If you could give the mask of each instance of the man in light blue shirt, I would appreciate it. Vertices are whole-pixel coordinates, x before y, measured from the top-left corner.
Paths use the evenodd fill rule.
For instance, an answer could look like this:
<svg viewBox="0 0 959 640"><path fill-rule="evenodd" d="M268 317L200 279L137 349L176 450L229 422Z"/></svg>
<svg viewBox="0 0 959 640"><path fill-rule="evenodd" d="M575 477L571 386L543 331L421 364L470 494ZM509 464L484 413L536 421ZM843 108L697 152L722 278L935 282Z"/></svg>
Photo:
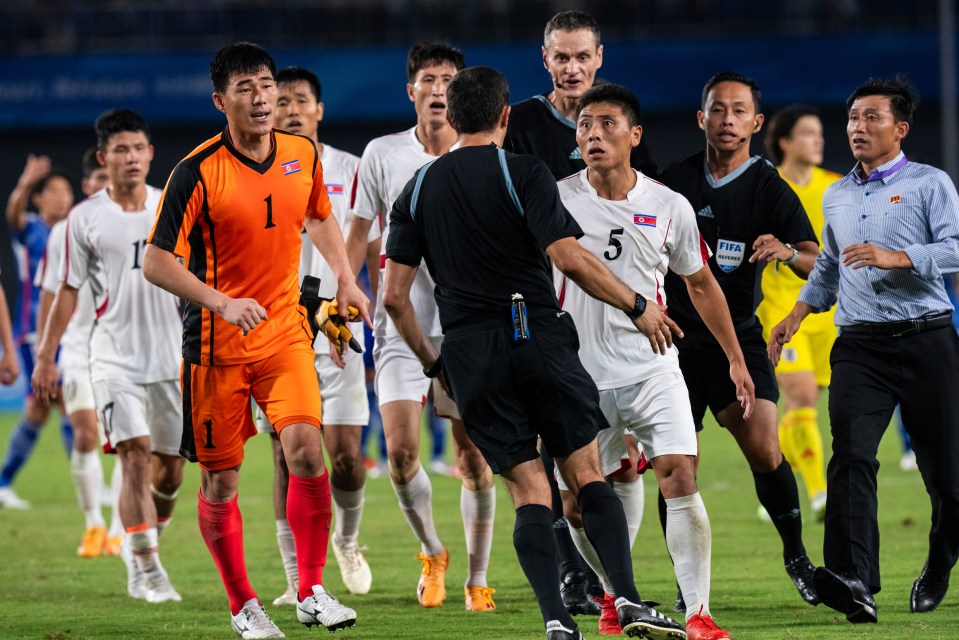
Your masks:
<svg viewBox="0 0 959 640"><path fill-rule="evenodd" d="M880 590L876 484L878 445L898 402L933 506L929 556L911 592L910 610L919 613L935 610L948 590L949 575L959 556L959 399L955 391L959 376L959 339L951 324L952 307L943 284L943 274L959 272L959 197L948 175L932 167L908 161L900 147L911 126L916 99L914 90L903 77L892 80L870 80L854 91L847 102L847 136L857 163L851 173L828 188L824 198L823 249L791 313L772 330L768 353L774 364L808 313L822 312L839 300L835 319L841 333L833 348L829 410L833 437L833 455L829 464L824 546L825 567L817 568L814 581L823 603L845 614L849 622L877 622L874 594Z"/></svg>

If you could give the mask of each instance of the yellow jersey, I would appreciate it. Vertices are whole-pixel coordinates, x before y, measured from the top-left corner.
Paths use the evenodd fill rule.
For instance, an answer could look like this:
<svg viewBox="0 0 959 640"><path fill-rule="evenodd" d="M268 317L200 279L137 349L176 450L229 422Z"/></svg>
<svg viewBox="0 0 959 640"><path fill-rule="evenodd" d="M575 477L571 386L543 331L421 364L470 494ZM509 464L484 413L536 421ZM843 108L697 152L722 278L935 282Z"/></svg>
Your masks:
<svg viewBox="0 0 959 640"><path fill-rule="evenodd" d="M766 266L762 279L763 301L757 311L767 337L772 327L786 316L796 303L800 290L805 282L788 267L782 266L776 269L777 264L774 260ZM797 194L820 241L824 222L823 205L823 194L828 186L843 176L814 166L810 182L805 185L799 185L791 181L779 170L780 175ZM834 309L820 314L812 314L804 321L803 326L818 327L825 328L834 325Z"/></svg>

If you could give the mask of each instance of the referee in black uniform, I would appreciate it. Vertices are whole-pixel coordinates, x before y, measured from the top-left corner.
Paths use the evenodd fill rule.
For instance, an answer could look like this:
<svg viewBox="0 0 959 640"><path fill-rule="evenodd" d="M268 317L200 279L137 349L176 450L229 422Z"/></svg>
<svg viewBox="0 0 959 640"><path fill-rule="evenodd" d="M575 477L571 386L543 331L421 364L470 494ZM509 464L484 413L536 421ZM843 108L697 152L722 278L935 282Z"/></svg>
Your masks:
<svg viewBox="0 0 959 640"><path fill-rule="evenodd" d="M685 336L677 342L680 364L690 395L693 414L699 430L707 407L737 441L752 470L758 499L771 517L782 540L786 570L805 602L819 604L812 577L813 568L803 544L800 505L795 477L779 446L777 424L778 389L773 368L766 356L762 328L754 312L762 299L761 276L766 263L774 260L806 279L819 252L817 239L799 199L768 161L749 152L750 138L762 127L761 96L757 83L741 74L726 72L712 77L705 85L698 121L705 134L707 148L666 168L660 179L669 187L686 197L692 204L702 238L712 251L708 264L724 292L749 372L755 384L756 404L752 416L745 420L733 386L728 378L728 360L694 308L682 279L670 272L665 281L670 316L684 328Z"/></svg>
<svg viewBox="0 0 959 640"><path fill-rule="evenodd" d="M554 15L545 26L541 53L544 66L550 78L551 90L513 105L503 147L513 153L534 155L543 161L558 181L587 168L575 137L579 99L596 83L596 75L603 63L604 49L598 24L592 16L578 11L563 11ZM602 598L604 593L597 578L581 558L570 537L558 487L551 481L553 491L554 531L559 547L561 592L568 610L574 614L599 614L599 606L594 597ZM633 148L630 157L631 166L649 176L656 176L656 168L645 132L639 144ZM617 476L615 482L635 482L638 478L634 467ZM544 451L547 474L552 474L552 461ZM632 516L641 519L641 512Z"/></svg>
<svg viewBox="0 0 959 640"><path fill-rule="evenodd" d="M587 291L628 314L659 352L664 352L678 326L615 277L575 241L583 233L561 203L553 177L542 161L530 156L515 156L500 149L510 112L506 79L494 69L475 67L460 71L448 85L448 118L459 135L459 148L420 168L392 207L383 302L402 336L423 363L426 376L441 375L450 386L469 434L494 471L501 475L517 511L513 545L539 603L550 640L582 638L560 597L549 485L535 444L540 436L573 493L577 494L587 535L594 544L616 592L617 613L626 635L658 638L686 638L681 626L642 603L634 585L623 505L601 475L595 435L607 425L598 405L598 391L578 359L576 330L569 316L560 310L553 289L550 261ZM445 337L440 358L422 332L408 294L422 258L436 281L435 295Z"/></svg>

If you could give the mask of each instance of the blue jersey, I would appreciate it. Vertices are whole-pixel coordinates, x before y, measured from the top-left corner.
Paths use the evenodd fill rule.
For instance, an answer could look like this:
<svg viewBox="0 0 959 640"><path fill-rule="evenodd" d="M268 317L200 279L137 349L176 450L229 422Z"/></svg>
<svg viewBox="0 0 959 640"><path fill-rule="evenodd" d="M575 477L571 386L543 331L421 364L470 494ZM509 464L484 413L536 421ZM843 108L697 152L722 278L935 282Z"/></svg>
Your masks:
<svg viewBox="0 0 959 640"><path fill-rule="evenodd" d="M28 213L23 230L12 230L19 274L20 291L17 300L14 321L14 336L18 343L33 341L36 331L36 316L39 305L40 287L34 286L34 278L44 254L50 229L36 213ZM51 265L53 269L60 265Z"/></svg>

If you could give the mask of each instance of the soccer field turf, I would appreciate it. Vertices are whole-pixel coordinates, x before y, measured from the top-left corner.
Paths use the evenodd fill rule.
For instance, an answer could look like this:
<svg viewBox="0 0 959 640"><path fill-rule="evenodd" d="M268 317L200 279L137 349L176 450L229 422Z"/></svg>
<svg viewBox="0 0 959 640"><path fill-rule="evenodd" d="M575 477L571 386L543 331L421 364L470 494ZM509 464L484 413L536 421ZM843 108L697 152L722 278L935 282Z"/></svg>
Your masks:
<svg viewBox="0 0 959 640"><path fill-rule="evenodd" d="M89 638L232 638L226 596L196 525L197 466L188 464L173 522L161 539L161 558L184 602L151 605L126 596L125 570L119 558L79 559L74 554L83 530L83 518L76 505L67 462L56 428L49 428L15 486L20 496L33 502L30 511L0 511L0 638L82 639ZM898 443L891 429L881 448L879 484L883 590L877 597L880 625L851 626L840 614L822 606L810 607L801 600L783 570L780 543L772 526L758 521L752 477L730 436L710 422L702 436L703 457L699 480L712 525L713 545L711 606L714 617L737 640L775 639L894 638L959 639L959 605L954 587L936 613L920 616L908 613L909 589L924 561L930 509L918 473L898 470ZM386 479L368 479L365 512L360 539L374 575L371 594L354 598L344 590L332 552L326 572L327 588L359 612L357 627L337 633L338 638L392 639L544 638L539 610L517 562L511 540L514 515L502 486L498 485L497 518L488 583L496 589L497 610L483 614L463 611L462 583L466 572L465 548L459 512L459 483L451 478L433 476L434 508L438 531L451 552L447 602L440 609L424 610L416 603L415 588L420 565L413 557L419 550ZM271 615L290 638L327 637L326 631L310 631L295 621L294 611L269 604L286 586L277 548L271 502L271 457L265 436L248 442L239 500L244 515L246 555L251 582ZM641 596L664 603L662 610L670 613L676 588L655 508L655 480L646 478L646 514L632 555ZM811 559L821 564L823 525L807 523L804 536ZM0 413L0 445L4 449L17 415ZM595 617L577 618L587 638L598 638Z"/></svg>

